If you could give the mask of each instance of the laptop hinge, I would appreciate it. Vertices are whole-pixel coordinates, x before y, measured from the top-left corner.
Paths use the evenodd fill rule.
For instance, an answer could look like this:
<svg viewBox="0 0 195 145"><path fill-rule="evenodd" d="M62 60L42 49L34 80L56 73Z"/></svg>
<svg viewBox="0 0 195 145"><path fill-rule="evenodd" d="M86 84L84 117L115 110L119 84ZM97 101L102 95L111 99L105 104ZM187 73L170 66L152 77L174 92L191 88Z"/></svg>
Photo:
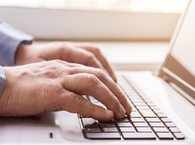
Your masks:
<svg viewBox="0 0 195 145"><path fill-rule="evenodd" d="M165 80L168 84L169 83L169 85L181 95L186 99L194 106L195 106L195 100L182 90L182 89L172 82L168 82L169 81Z"/></svg>

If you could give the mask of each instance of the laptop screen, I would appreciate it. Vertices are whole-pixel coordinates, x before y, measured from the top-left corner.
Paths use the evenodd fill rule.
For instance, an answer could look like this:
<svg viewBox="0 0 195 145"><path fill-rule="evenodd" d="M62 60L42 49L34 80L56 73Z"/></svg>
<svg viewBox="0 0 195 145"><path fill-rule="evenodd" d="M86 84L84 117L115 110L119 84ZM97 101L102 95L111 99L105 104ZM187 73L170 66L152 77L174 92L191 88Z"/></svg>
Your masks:
<svg viewBox="0 0 195 145"><path fill-rule="evenodd" d="M188 8L182 19L175 36L172 41L171 51L170 52L168 56L162 69L165 73L164 76L170 81L172 81L177 85L180 87L189 95L195 100L195 21L194 17L195 11L195 1L191 1L191 3ZM165 75L165 74L167 74L169 75Z"/></svg>

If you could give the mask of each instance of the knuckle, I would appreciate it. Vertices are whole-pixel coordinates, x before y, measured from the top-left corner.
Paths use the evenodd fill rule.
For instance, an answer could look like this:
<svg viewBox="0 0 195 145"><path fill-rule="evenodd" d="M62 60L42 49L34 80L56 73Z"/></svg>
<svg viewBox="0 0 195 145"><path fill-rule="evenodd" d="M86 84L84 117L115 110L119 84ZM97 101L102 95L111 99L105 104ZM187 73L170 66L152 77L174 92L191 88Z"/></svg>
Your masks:
<svg viewBox="0 0 195 145"><path fill-rule="evenodd" d="M85 106L86 102L86 101L83 97L79 96L72 95L74 96L72 96L73 100L73 104L76 105L74 106L80 110L81 109Z"/></svg>
<svg viewBox="0 0 195 145"><path fill-rule="evenodd" d="M93 47L93 50L95 54L100 54L101 52L99 48L97 47Z"/></svg>
<svg viewBox="0 0 195 145"><path fill-rule="evenodd" d="M93 86L97 86L99 83L99 82L96 76L92 74L87 74L86 77L87 84L88 83Z"/></svg>
<svg viewBox="0 0 195 145"><path fill-rule="evenodd" d="M57 59L53 60L50 60L54 63L52 64L55 65L63 62L61 61L63 60Z"/></svg>
<svg viewBox="0 0 195 145"><path fill-rule="evenodd" d="M55 42L51 42L53 43L53 47L56 48L64 47L65 43L64 42L56 41Z"/></svg>
<svg viewBox="0 0 195 145"><path fill-rule="evenodd" d="M48 62L48 66L55 69L56 68L58 68L63 67L68 65L68 62L58 59L53 60L49 61Z"/></svg>
<svg viewBox="0 0 195 145"><path fill-rule="evenodd" d="M99 79L103 81L107 79L105 78L107 78L105 73L102 69L96 68L95 71L95 73Z"/></svg>
<svg viewBox="0 0 195 145"><path fill-rule="evenodd" d="M116 101L113 101L112 104L113 108L119 108L120 107L120 103L117 99Z"/></svg>
<svg viewBox="0 0 195 145"><path fill-rule="evenodd" d="M89 52L88 52L87 56L88 60L93 61L95 57L95 55L93 53Z"/></svg>
<svg viewBox="0 0 195 145"><path fill-rule="evenodd" d="M66 69L66 73L68 74L70 73L70 69L62 64L63 63L58 63L62 61L60 60L54 60L51 62L45 67L44 68L42 71L42 73L46 76L50 78L57 78L62 75L63 75L65 69Z"/></svg>

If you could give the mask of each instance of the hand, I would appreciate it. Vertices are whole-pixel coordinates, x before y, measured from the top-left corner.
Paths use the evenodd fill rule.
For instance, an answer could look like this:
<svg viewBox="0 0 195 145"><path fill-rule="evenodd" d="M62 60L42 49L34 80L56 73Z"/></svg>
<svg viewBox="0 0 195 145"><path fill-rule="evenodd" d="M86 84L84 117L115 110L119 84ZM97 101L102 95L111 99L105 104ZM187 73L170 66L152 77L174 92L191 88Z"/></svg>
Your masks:
<svg viewBox="0 0 195 145"><path fill-rule="evenodd" d="M6 84L2 96L0 100L0 116L23 116L36 115L42 113L46 111L54 111L65 110L74 113L78 113L86 117L91 117L99 120L106 121L110 120L114 117L119 118L124 118L125 112L128 116L131 112L131 107L127 101L124 95L120 90L114 81L103 71L101 69L83 66L78 64L70 63L58 60L51 61L44 61L21 66L9 67L4 67L6 78ZM93 104L81 96L84 95L90 95L106 105L107 109L101 107Z"/></svg>
<svg viewBox="0 0 195 145"><path fill-rule="evenodd" d="M116 82L116 78L113 71L110 66L106 59L102 54L100 50L96 47L88 44L83 44L67 42L53 42L51 43L39 45L25 45L21 44L18 48L15 55L15 64L18 65L22 65L37 62L57 59L62 60L73 63L77 63L97 68L100 68L110 75L115 82Z"/></svg>

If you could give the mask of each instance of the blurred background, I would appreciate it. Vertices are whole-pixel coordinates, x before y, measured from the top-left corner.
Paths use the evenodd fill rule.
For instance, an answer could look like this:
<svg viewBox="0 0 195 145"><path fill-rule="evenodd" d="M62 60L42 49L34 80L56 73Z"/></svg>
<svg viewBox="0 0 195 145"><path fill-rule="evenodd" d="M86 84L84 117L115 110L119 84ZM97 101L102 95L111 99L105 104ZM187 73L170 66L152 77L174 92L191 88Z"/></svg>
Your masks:
<svg viewBox="0 0 195 145"><path fill-rule="evenodd" d="M157 40L169 41L172 35L181 14L184 10L188 1L186 0L0 0L0 19L1 19L26 32L34 36L38 40L104 40L119 41L117 40L127 41L131 40L135 41L150 40L150 41Z"/></svg>
<svg viewBox="0 0 195 145"><path fill-rule="evenodd" d="M53 41L58 40L67 41L88 42L98 46L107 58L115 70L147 70L158 71L160 68L169 50L169 43L178 22L187 5L188 0L0 0L0 19L25 32L34 36L35 39L35 43L42 43L48 41Z"/></svg>
<svg viewBox="0 0 195 145"><path fill-rule="evenodd" d="M98 11L127 12L150 12L157 13L155 12L168 13L180 13L184 10L186 2L186 0L1 0L0 3L1 6L16 7L40 8L56 9L73 10L87 10Z"/></svg>

